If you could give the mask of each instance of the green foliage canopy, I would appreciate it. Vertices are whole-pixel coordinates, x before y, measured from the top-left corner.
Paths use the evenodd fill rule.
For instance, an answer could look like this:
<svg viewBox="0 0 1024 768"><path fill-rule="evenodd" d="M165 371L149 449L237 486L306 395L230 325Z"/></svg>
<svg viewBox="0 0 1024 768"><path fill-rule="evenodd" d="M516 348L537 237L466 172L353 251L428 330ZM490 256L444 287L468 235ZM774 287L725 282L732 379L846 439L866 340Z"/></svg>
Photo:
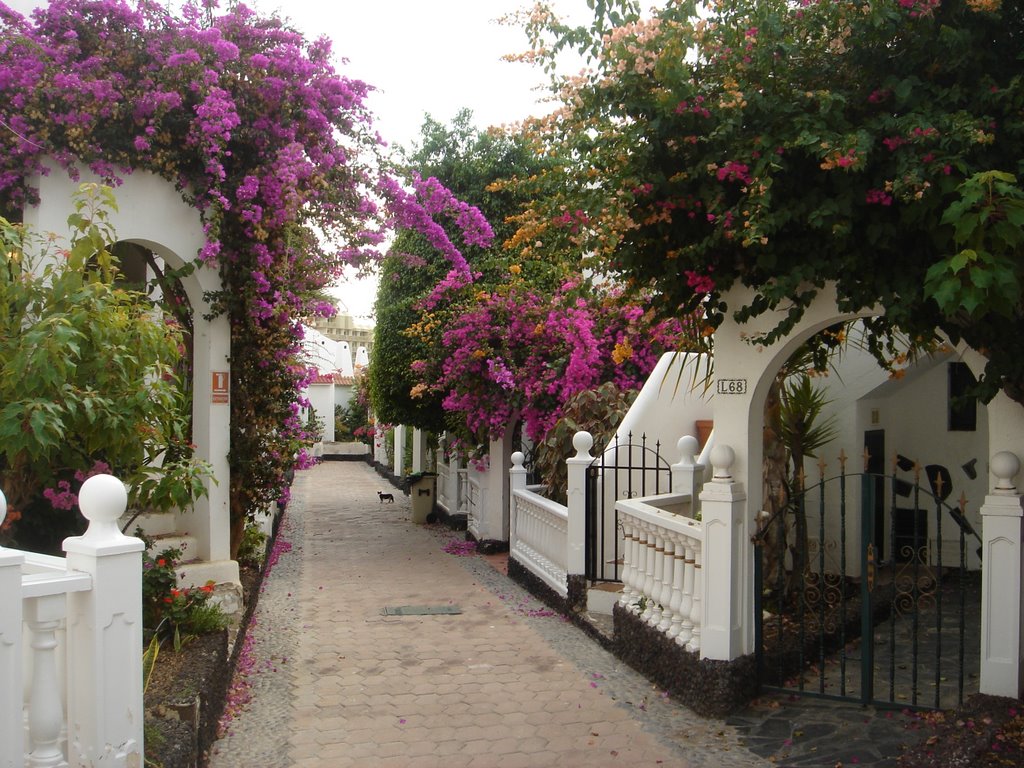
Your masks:
<svg viewBox="0 0 1024 768"><path fill-rule="evenodd" d="M441 333L458 311L454 293L438 306L427 308L424 302L449 271L450 265L418 230L401 229L381 267L376 309L375 355L370 370L371 396L377 418L386 424L406 424L439 434L446 426L440 393L415 388L420 378L409 368L415 361L438 359L441 355ZM459 198L480 210L494 229L494 246L485 249L468 243L461 252L476 274L475 291L502 283L509 277L510 257L502 252L501 244L516 233L515 216L522 212L526 201L502 181L525 178L540 171L543 165L522 139L476 128L471 110L460 110L449 126L425 116L419 141L404 154L403 165L423 178L435 178ZM526 278L554 289L556 276L564 277L566 271L548 262L534 260L517 267ZM457 241L456 225L446 224L450 241Z"/></svg>
<svg viewBox="0 0 1024 768"><path fill-rule="evenodd" d="M987 394L1000 387L1024 402L1024 334L1021 327L1021 175L1024 169L1024 11L1019 0L716 0L699 15L693 0L674 0L642 16L636 2L595 2L597 17L591 28L566 28L544 6L525 23L536 55L550 69L559 50L573 46L590 58L590 72L554 81L563 107L530 127L541 151L557 159L546 172L522 184L535 202L521 223L521 249L555 255L581 247L598 255L606 271L638 289L656 288L657 306L667 314L706 305L711 329L730 311L740 320L780 307L789 313L768 339L787 333L826 281L835 281L842 310L882 306L887 314L869 321L872 350L884 360L895 328L926 341L937 328L954 341L963 340L988 357ZM565 211L584 211L589 225L571 243L557 223ZM757 289L750 305L726 307L720 296L737 281Z"/></svg>

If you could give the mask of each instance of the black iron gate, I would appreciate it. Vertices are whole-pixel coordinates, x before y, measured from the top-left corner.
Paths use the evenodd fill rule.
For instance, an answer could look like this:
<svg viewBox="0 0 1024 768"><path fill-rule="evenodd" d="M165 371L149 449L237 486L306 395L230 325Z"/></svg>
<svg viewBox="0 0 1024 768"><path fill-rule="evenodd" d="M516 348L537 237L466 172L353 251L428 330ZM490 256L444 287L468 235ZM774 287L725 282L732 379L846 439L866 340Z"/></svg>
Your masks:
<svg viewBox="0 0 1024 768"><path fill-rule="evenodd" d="M839 475L826 478L822 463L819 482L798 492L783 511L764 522L755 538L755 639L761 687L878 705L935 709L955 707L976 690L980 661L980 570L970 570L972 552L981 540L965 516L966 499L961 496L958 506L948 505L949 475L938 472L926 475L930 488L920 485L921 466L913 465L912 480L872 473L845 474L845 460ZM849 508L848 493L859 499Z"/></svg>
<svg viewBox="0 0 1024 768"><path fill-rule="evenodd" d="M648 446L646 434L641 435L639 442L634 442L633 434L629 433L625 441L620 441L617 435L594 459L587 471L586 494L586 576L589 581L620 581L622 550L621 536L615 504L615 500L661 494L671 492L671 469L669 463L660 453L660 440L652 447Z"/></svg>

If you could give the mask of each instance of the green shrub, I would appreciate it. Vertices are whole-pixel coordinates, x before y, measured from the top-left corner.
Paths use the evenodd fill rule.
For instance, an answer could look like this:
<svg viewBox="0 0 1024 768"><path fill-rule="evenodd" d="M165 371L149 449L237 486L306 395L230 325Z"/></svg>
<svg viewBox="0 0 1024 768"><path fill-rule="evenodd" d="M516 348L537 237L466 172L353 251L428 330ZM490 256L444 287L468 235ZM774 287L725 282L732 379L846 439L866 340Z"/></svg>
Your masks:
<svg viewBox="0 0 1024 768"><path fill-rule="evenodd" d="M250 523L245 528L237 556L237 561L242 564L260 567L265 559L266 550L267 534L262 531L258 525Z"/></svg>
<svg viewBox="0 0 1024 768"><path fill-rule="evenodd" d="M136 534L147 544L143 554L142 594L143 604L143 627L152 631L160 639L172 637L175 650L179 650L183 643L192 637L226 628L228 619L218 605L208 602L214 593L214 585L212 581L200 587L178 588L176 567L181 557L181 549L167 548L154 557L149 551L153 541L137 529Z"/></svg>

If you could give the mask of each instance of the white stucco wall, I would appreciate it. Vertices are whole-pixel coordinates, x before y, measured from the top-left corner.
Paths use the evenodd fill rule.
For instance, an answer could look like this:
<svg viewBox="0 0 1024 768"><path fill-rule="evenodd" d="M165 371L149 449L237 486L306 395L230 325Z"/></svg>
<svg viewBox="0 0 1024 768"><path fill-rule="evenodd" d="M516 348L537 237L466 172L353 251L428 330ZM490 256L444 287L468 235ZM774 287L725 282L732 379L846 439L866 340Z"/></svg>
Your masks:
<svg viewBox="0 0 1024 768"><path fill-rule="evenodd" d="M878 430L884 431L884 474L893 475L893 460L896 453L922 465L943 465L949 470L952 482L948 502L954 507L962 492L968 501L966 518L980 532L980 508L989 487L985 469L988 446L988 421L985 407L979 404L976 431L949 431L948 426L948 365L959 358L949 352L920 360L900 379L891 379L868 352L850 345L837 362L837 370L814 381L825 389L828 402L821 419L835 417L838 435L818 456L826 462L825 478L838 476L840 450L847 456L846 474L855 475L864 470L865 431ZM847 482L847 575L860 575L859 557L861 489L859 476ZM840 527L838 482L830 482L826 514L827 568L838 570ZM942 560L947 566L959 562L959 528L947 514L942 519ZM929 510L930 558L936 562L934 502L923 496L919 507ZM817 494L809 495L812 523L811 537L814 548L819 540ZM891 534L891 510L884 511L883 556L888 559ZM809 486L820 478L818 458L808 458L804 464ZM968 566L976 569L980 564L976 555L978 541L972 537L967 540ZM972 459L976 459L976 477L972 480L961 467ZM914 472L897 469L896 476L908 482L914 482ZM910 508L913 500L897 496L895 503L898 508ZM886 486L887 505L892 505L890 486ZM924 489L930 486L922 471L921 484Z"/></svg>
<svg viewBox="0 0 1024 768"><path fill-rule="evenodd" d="M307 389L306 395L318 419L323 423L323 441L332 443L335 439L335 423L334 416L335 394L335 385L331 383L314 383Z"/></svg>

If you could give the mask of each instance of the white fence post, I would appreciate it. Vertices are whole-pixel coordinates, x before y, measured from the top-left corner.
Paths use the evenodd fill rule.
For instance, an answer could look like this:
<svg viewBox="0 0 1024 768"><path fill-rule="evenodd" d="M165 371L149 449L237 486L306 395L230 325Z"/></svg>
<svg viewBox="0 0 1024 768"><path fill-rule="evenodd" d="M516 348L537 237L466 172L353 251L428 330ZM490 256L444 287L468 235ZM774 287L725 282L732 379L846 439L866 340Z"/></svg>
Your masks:
<svg viewBox="0 0 1024 768"><path fill-rule="evenodd" d="M573 438L573 444L576 454L567 460L568 488L567 502L568 514L568 525L567 538L568 542L567 571L569 576L585 575L586 557L585 525L586 505L586 473L593 460L590 450L594 443L592 435L585 431L578 431Z"/></svg>
<svg viewBox="0 0 1024 768"><path fill-rule="evenodd" d="M692 436L682 436L677 444L680 455L679 461L671 466L673 493L690 495L691 501L691 507L695 516L699 508L697 501L703 486L705 466L697 462L696 455L699 449L699 444L696 438Z"/></svg>
<svg viewBox="0 0 1024 768"><path fill-rule="evenodd" d="M746 496L743 484L733 481L731 469L736 454L729 446L719 445L712 450L710 459L714 470L712 481L705 485L700 495L702 519L705 537L703 551L694 566L694 598L695 635L699 626L699 644L702 658L730 661L743 654L743 622L751 620L752 612L745 609L750 590L745 581L753 575L745 573L743 547L750 546L743 523L746 505Z"/></svg>
<svg viewBox="0 0 1024 768"><path fill-rule="evenodd" d="M4 681L0 688L0 768L20 768L24 763L23 723L22 630L21 568L24 561L24 554L0 547L0 604L4 605L0 613L0 680ZM6 517L7 506L4 495L0 491L0 526Z"/></svg>
<svg viewBox="0 0 1024 768"><path fill-rule="evenodd" d="M84 482L79 495L79 507L90 523L85 535L66 539L63 544L69 568L91 574L92 589L68 594L67 642L69 655L67 689L68 697L68 757L71 765L141 766L143 761L143 720L141 584L143 541L122 535L116 524L127 505L127 493L121 481L109 475L95 475Z"/></svg>
<svg viewBox="0 0 1024 768"><path fill-rule="evenodd" d="M1024 558L1022 552L1024 505L1013 480L1020 470L1020 461L1014 453L1000 451L990 459L990 470L996 478L995 486L981 507L983 543L981 658L980 693L1018 698L1024 689L1023 639L1021 592L1024 579Z"/></svg>

